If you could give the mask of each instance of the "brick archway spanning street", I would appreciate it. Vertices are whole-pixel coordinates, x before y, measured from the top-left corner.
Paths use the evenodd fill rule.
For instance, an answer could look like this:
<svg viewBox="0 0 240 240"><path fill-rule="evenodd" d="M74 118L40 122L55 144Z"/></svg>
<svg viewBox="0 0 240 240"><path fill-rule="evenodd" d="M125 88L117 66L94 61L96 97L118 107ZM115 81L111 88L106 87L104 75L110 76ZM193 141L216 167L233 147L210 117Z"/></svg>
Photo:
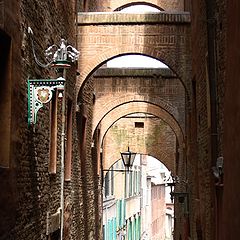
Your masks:
<svg viewBox="0 0 240 240"><path fill-rule="evenodd" d="M79 62L78 66L80 74L76 84L76 90L79 95L80 89L91 74L104 63L108 60L120 55L133 54L140 54L152 57L163 62L171 68L177 75L187 90L187 95L190 91L190 85L191 61L189 47L190 49L190 15L187 13L170 13L148 14L124 14L116 13L106 13L102 14L86 13L79 14L78 19L78 48L80 52Z"/></svg>
<svg viewBox="0 0 240 240"><path fill-rule="evenodd" d="M126 151L128 146L130 146L130 150L139 154L145 155L149 155L154 157L160 161L174 174L176 173L176 167L177 163L176 158L176 136L174 132L170 129L167 135L162 133L161 136L155 136L154 140L150 146L144 147L140 144L139 146L139 138L138 140L139 135L135 136L131 136L131 140L128 145L128 138L122 140L120 144L116 141L116 137L118 138L122 134L121 129L118 136L116 130L113 134L114 128L110 128L105 137L103 146L102 147L103 151L102 152L102 163L103 169L109 169L116 159L120 158L120 152ZM153 135L153 132L147 132L149 133L144 132L144 136L150 141L149 136ZM165 148L170 142L171 144L171 148ZM128 127L125 131L130 130ZM120 121L124 119L120 119L116 124Z"/></svg>
<svg viewBox="0 0 240 240"><path fill-rule="evenodd" d="M147 5L160 9L164 11L184 11L184 1L182 0L174 0L170 2L169 0L146 0L142 1L138 0L130 0L132 1L126 0L119 0L121 1L116 0L115 1L111 1L110 5L110 9L114 9L117 10L125 8L125 7L139 4L143 5Z"/></svg>
<svg viewBox="0 0 240 240"><path fill-rule="evenodd" d="M149 155L153 156L162 162L174 173L176 172L176 141L180 142L178 147L183 148L182 140L183 142L182 135L178 133L179 130L169 118L163 110L154 105L146 103L138 103L132 102L118 107L111 112L102 120L100 128L101 130L99 140L102 146L103 152L103 169L109 169L113 162L113 159L117 159L119 152L127 149L129 143L131 150L145 155ZM143 120L146 126L143 139L140 135L136 135L135 129L133 133L133 123L129 122L128 118L121 118L131 113L145 113L152 114L157 117L158 120L147 119ZM122 130L118 129L118 130L114 127L124 121L129 123L130 128L122 125ZM130 145L129 142L129 137L125 136L124 132L129 132L134 135L130 136ZM147 130L149 125L154 126L151 131Z"/></svg>
<svg viewBox="0 0 240 240"><path fill-rule="evenodd" d="M153 104L163 109L171 115L179 122L180 118L178 109L172 104L164 99L158 98L154 98L150 97L147 95L139 95L135 93L119 93L116 99L112 98L111 97L111 101L109 101L109 96L106 96L101 98L101 102L96 102L96 105L94 106L93 117L93 132L104 117L110 112L121 105L128 103L135 102L141 103L142 102ZM102 103L105 102L105 104Z"/></svg>
<svg viewBox="0 0 240 240"><path fill-rule="evenodd" d="M99 142L102 143L104 136L107 132L108 130L113 124L115 122L122 117L128 115L132 113L146 113L151 114L161 119L168 124L175 134L178 140L180 146L183 143L184 137L183 133L177 121L164 109L151 103L143 102L139 102L135 101L137 102L131 102L123 104L115 108L111 111L103 118L99 124L99 126L101 130L101 136Z"/></svg>

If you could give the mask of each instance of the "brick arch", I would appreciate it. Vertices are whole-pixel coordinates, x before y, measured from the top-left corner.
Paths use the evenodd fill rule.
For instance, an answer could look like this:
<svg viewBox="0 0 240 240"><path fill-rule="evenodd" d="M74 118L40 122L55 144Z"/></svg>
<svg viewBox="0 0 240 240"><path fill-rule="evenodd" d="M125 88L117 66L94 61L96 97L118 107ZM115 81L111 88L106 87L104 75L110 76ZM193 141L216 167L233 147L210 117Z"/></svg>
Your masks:
<svg viewBox="0 0 240 240"><path fill-rule="evenodd" d="M176 167L175 152L170 153L161 148L148 148L148 150L147 151L141 150L137 150L136 152L140 154L145 155L151 156L155 158L161 162L174 174L176 173ZM103 151L103 161L101 165L102 165L103 169L108 169L112 166L115 161L114 159L116 159L117 155L121 155L118 153L121 151L117 151L110 155L108 149L106 156L104 150ZM134 149L131 148L130 150L135 151ZM108 156L108 158L105 157Z"/></svg>
<svg viewBox="0 0 240 240"><path fill-rule="evenodd" d="M171 115L164 109L151 103L143 102L130 102L118 106L108 113L101 121L99 125L101 130L100 144L101 143L102 143L104 136L107 132L110 127L118 120L122 117L128 115L132 113L146 113L151 114L161 119L169 125L175 134L177 138L180 145L183 143L183 139L184 137L181 129L178 123L174 118L172 115Z"/></svg>
<svg viewBox="0 0 240 240"><path fill-rule="evenodd" d="M177 108L169 102L164 99L160 98L154 98L147 95L142 95L134 93L119 93L117 99L113 99L109 102L109 96L101 97L106 99L106 101L101 101L101 106L100 107L97 103L94 107L93 116L93 132L102 119L111 111L115 108L123 104L131 102L145 102L153 104L158 106L166 111L171 115L178 121L180 120L179 118L180 116ZM102 106L102 102L105 102L104 106L103 104Z"/></svg>
<svg viewBox="0 0 240 240"><path fill-rule="evenodd" d="M165 165L169 171L171 171L174 175L176 172L175 159L171 161L168 160L170 160L168 155L167 155L165 151L153 152L154 151L150 152L152 151L148 152L148 154L146 154L146 155L154 157L156 159Z"/></svg>
<svg viewBox="0 0 240 240"><path fill-rule="evenodd" d="M168 139L172 139L175 143L178 139L180 148L184 147L183 146L183 136L177 124L172 117L167 114L164 110L152 104L144 103L138 103L133 102L122 105L115 109L104 118L101 123L100 130L101 128L100 138L99 140L103 148L107 153L103 158L103 165L104 169L108 169L112 163L112 159L116 159L118 155L119 151L124 151L124 149L118 149L112 148L116 143L114 145L114 138L109 140L111 126L116 122L122 117L127 115L131 113L149 113L154 115L161 119L170 130L165 134L161 135L162 141L165 142L169 142ZM141 154L149 155L153 156L162 162L174 173L176 172L176 164L175 157L176 149L174 148L171 150L166 150L162 145L157 143L157 148L156 143L148 145L141 146L136 143L135 147L131 144L131 150L137 152ZM107 143L103 140L108 139ZM135 143L134 139L131 140Z"/></svg>
<svg viewBox="0 0 240 240"><path fill-rule="evenodd" d="M161 6L162 5L158 5L156 4L160 1L153 1L155 0L149 1L131 1L131 2L124 0L126 1L119 2L121 3L117 2L118 6L114 11L119 11L123 10L123 9L131 6L144 5L152 7L157 9L161 11L165 11L164 10ZM124 5L119 5L122 4Z"/></svg>
<svg viewBox="0 0 240 240"><path fill-rule="evenodd" d="M167 154L163 153L163 154L163 158L161 154L155 154L154 152L150 152L146 155L152 157L159 161L163 164L164 164L165 167L174 174L176 172L175 168L176 167L172 165L165 161L164 163L161 159L165 159L164 156Z"/></svg>
<svg viewBox="0 0 240 240"><path fill-rule="evenodd" d="M124 55L132 54L136 54L148 56L156 59L162 62L168 66L176 73L178 77L181 81L186 91L187 97L189 92L187 88L190 77L190 72L186 72L185 67L176 60L176 54L171 53L171 51L167 49L160 51L150 46L146 46L144 44L140 45L126 45L116 46L113 48L104 51L96 55L92 58L87 60L88 64L83 64L85 61L80 62L79 66L81 70L79 70L80 74L79 78L77 79L76 86L76 90L79 95L83 87L88 78L94 73L96 69L97 69L107 61L116 57Z"/></svg>
<svg viewBox="0 0 240 240"><path fill-rule="evenodd" d="M159 8L163 9L167 11L184 11L184 1L182 0L175 0L171 1L167 0L143 0L145 1L135 0L114 0L115 1L111 1L111 9L120 9L124 6L128 5L143 4L155 6Z"/></svg>
<svg viewBox="0 0 240 240"><path fill-rule="evenodd" d="M99 53L96 57L96 55L92 58L88 60L88 64L83 65L81 62L81 57L79 62L80 62L79 66L80 70L80 76L78 80L77 81L77 86L79 90L80 85L97 69L103 65L103 64L109 60L120 56L134 54L144 55L150 57L154 58L164 63L168 66L173 66L173 71L176 72L174 67L175 63L175 59L172 58L167 51L162 51L161 53L155 49L151 46L145 46L144 44L134 45L136 46L124 44L126 45L116 46L113 47L115 48L111 48Z"/></svg>

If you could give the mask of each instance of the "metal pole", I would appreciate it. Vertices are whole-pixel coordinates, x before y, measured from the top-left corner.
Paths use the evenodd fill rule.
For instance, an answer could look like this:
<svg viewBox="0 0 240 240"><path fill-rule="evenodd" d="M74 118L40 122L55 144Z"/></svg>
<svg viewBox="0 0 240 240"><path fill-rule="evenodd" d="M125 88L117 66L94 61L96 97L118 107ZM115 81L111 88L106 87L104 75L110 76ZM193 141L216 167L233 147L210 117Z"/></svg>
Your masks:
<svg viewBox="0 0 240 240"><path fill-rule="evenodd" d="M63 240L63 236L64 220L64 170L65 152L65 99L66 95L65 88L65 84L64 87L62 102L61 123L62 123L61 132L61 168L60 175L61 183L60 202L61 214L60 233L60 240ZM63 72L63 76L66 80L66 71L64 68Z"/></svg>

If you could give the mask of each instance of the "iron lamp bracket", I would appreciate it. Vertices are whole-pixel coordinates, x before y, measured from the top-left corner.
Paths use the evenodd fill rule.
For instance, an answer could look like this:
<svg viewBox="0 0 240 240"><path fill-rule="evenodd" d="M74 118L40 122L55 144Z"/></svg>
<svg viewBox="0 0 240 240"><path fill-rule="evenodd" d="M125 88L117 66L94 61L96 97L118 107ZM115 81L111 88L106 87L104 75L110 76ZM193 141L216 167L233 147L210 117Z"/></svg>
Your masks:
<svg viewBox="0 0 240 240"><path fill-rule="evenodd" d="M27 81L28 85L28 126L33 125L31 124L36 124L37 118L37 114L38 112L44 105L52 100L53 93L55 90L64 91L65 82L65 78L60 77L56 79L30 79Z"/></svg>

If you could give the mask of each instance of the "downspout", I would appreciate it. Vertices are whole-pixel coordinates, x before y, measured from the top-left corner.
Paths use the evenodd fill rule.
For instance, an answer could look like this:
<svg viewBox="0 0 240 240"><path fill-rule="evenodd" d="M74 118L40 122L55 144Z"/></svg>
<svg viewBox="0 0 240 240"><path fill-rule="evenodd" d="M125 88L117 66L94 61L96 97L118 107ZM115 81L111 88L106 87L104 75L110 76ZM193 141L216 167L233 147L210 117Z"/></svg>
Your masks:
<svg viewBox="0 0 240 240"><path fill-rule="evenodd" d="M64 219L64 170L65 152L65 111L66 93L66 88L64 84L64 88L62 102L61 121L62 126L61 127L61 164L60 177L61 181L60 202L61 215L60 232L60 240L63 240ZM63 76L65 80L66 78L66 70L64 69L63 72Z"/></svg>
<svg viewBox="0 0 240 240"><path fill-rule="evenodd" d="M210 95L211 113L211 148L211 166L215 166L218 155L218 144L217 121L217 103L216 99L217 95L217 80L216 57L216 15L215 17L216 1L214 0L205 0L206 7L207 25L207 29L208 63L209 86ZM216 232L217 226L215 225L213 229L213 236L218 237L216 236L217 230Z"/></svg>

